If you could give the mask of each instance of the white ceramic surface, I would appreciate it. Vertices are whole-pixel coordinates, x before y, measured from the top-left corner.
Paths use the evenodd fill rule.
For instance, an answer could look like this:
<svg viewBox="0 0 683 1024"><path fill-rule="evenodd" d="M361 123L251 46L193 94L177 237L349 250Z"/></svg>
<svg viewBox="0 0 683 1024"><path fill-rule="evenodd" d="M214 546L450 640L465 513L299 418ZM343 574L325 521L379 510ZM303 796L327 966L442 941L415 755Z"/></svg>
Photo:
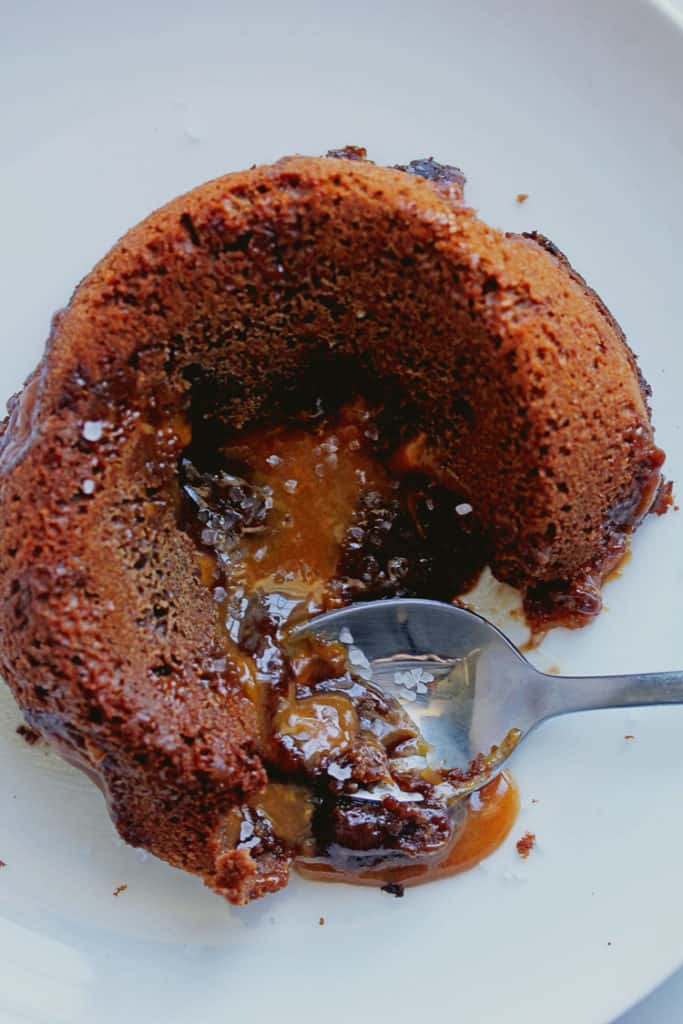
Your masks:
<svg viewBox="0 0 683 1024"><path fill-rule="evenodd" d="M430 153L467 170L469 199L489 221L514 230L538 228L555 240L604 297L625 328L653 388L656 425L674 479L683 480L681 303L683 215L683 38L671 3L634 0L458 0L309 2L118 2L0 0L0 389L9 396L37 360L51 315L91 265L128 226L173 195L221 172L295 151L314 153L349 142L366 144L378 162L395 162ZM402 901L374 891L296 881L283 893L243 910L231 909L194 880L118 842L96 789L40 746L29 748L14 732L19 717L5 690L0 691L0 891L0 1019L3 1024L66 1024L262 1020L272 1011L284 1022L441 1019L565 1024L610 1022L683 962L683 892L680 875L683 708L575 716L551 723L533 735L514 763L524 805L512 837L496 855L470 874L408 892ZM554 633L534 659L572 673L683 668L679 597L683 576L683 515L672 514L641 529L624 575L606 588L607 611L583 634ZM513 840L528 828L538 835L538 847L525 863L516 856Z"/></svg>

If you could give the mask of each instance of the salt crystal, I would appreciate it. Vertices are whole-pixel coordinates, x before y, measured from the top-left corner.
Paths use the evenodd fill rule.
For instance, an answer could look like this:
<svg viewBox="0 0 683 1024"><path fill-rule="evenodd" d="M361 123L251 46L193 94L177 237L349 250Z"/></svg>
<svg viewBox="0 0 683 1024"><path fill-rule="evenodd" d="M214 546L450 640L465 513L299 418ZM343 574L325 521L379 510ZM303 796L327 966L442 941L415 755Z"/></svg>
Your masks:
<svg viewBox="0 0 683 1024"><path fill-rule="evenodd" d="M81 482L81 489L84 494L89 496L93 494L95 490L95 481L91 479L87 479Z"/></svg>
<svg viewBox="0 0 683 1024"><path fill-rule="evenodd" d="M370 664L363 651L356 647L351 647L348 652L349 660L352 665L366 668L370 668Z"/></svg>
<svg viewBox="0 0 683 1024"><path fill-rule="evenodd" d="M96 442L100 440L103 434L104 429L104 425L103 421L85 421L82 428L82 435L84 439L90 442Z"/></svg>
<svg viewBox="0 0 683 1024"><path fill-rule="evenodd" d="M315 464L314 471L317 476L321 478L325 475L325 469L324 465L320 464Z"/></svg>
<svg viewBox="0 0 683 1024"><path fill-rule="evenodd" d="M423 683L419 682L416 686L416 690L418 694L424 694L428 692L428 687Z"/></svg>
<svg viewBox="0 0 683 1024"><path fill-rule="evenodd" d="M266 464L271 467L275 467L279 465L282 461L280 457L274 454L272 454L266 458Z"/></svg>
<svg viewBox="0 0 683 1024"><path fill-rule="evenodd" d="M353 637L348 627L344 627L340 630L339 637L339 641L344 644L353 644Z"/></svg>
<svg viewBox="0 0 683 1024"><path fill-rule="evenodd" d="M289 479L284 482L283 487L286 492L291 494L295 493L298 487L298 481L295 479Z"/></svg>
<svg viewBox="0 0 683 1024"><path fill-rule="evenodd" d="M247 820L242 821L240 828L239 842L244 842L252 837L254 832L254 828L252 823Z"/></svg>
<svg viewBox="0 0 683 1024"><path fill-rule="evenodd" d="M348 658L351 665L355 668L358 675L367 680L372 680L372 668L364 653L358 647L350 647L348 651Z"/></svg>
<svg viewBox="0 0 683 1024"><path fill-rule="evenodd" d="M458 515L463 516L470 514L473 510L472 505L468 503L461 503L456 506L455 510Z"/></svg>

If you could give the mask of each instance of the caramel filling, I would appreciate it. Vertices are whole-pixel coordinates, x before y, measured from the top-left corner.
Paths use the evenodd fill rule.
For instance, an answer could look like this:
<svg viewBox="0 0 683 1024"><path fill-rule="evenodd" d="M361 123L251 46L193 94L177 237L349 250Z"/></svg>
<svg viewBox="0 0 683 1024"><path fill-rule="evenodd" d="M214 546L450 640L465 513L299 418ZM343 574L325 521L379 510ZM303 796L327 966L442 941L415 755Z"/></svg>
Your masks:
<svg viewBox="0 0 683 1024"><path fill-rule="evenodd" d="M216 597L221 642L258 714L260 752L272 781L231 815L222 838L229 848L246 847L253 857L297 857L300 870L309 876L358 881L423 880L462 870L494 850L511 828L517 804L515 786L504 776L474 796L462 797L464 774L431 764L427 745L404 708L373 686L363 654L341 643L291 642L292 625L347 602L390 596L417 596L451 600L475 579L487 556L471 505L438 480L423 439L392 434L378 409L358 400L325 417L256 428L226 438L206 466L190 445L181 464L185 525L197 542L201 577ZM378 802L363 799L368 790L382 796Z"/></svg>

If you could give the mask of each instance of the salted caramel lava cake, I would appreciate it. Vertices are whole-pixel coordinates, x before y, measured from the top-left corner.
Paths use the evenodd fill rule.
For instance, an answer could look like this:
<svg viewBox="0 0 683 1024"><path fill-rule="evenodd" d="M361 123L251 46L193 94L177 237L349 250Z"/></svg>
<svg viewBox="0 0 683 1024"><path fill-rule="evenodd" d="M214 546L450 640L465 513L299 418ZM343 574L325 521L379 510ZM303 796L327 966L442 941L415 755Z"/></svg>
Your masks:
<svg viewBox="0 0 683 1024"><path fill-rule="evenodd" d="M348 602L406 595L453 601L473 585L484 566L521 591L531 626L580 625L599 612L601 583L623 557L628 540L660 491L663 454L654 444L645 384L623 334L606 307L556 247L540 235L505 234L482 223L464 201L462 172L427 159L383 169L352 147L321 158L294 157L216 179L171 202L127 233L79 285L66 309L55 317L43 359L10 406L0 437L0 666L28 722L99 783L121 837L192 873L237 904L284 886L295 860L305 871L378 883L429 878L468 866L502 841L514 817L517 796L505 776L464 799L458 773L430 766L424 742L410 717L350 664L345 645L291 641L291 625ZM378 803L361 802L353 794L377 786L387 795Z"/></svg>

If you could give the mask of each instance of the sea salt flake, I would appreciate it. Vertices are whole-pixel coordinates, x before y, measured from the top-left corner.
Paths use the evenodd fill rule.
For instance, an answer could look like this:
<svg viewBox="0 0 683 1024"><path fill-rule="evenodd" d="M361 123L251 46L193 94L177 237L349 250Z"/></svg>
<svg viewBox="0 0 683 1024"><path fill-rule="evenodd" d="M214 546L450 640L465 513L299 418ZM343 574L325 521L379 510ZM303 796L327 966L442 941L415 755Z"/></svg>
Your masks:
<svg viewBox="0 0 683 1024"><path fill-rule="evenodd" d="M460 516L464 516L470 514L473 510L472 504L467 503L461 503L455 506L456 513Z"/></svg>
<svg viewBox="0 0 683 1024"><path fill-rule="evenodd" d="M358 647L349 647L348 652L348 660L351 665L361 677L367 680L371 680L373 675L371 666L365 654Z"/></svg>
<svg viewBox="0 0 683 1024"><path fill-rule="evenodd" d="M279 465L282 461L280 457L275 454L272 454L266 458L266 464L271 467L275 467Z"/></svg>
<svg viewBox="0 0 683 1024"><path fill-rule="evenodd" d="M366 668L370 668L370 664L366 656L360 648L354 647L350 647L348 654L349 660L352 665Z"/></svg>
<svg viewBox="0 0 683 1024"><path fill-rule="evenodd" d="M95 481L91 479L84 479L81 484L81 489L84 494L89 496L93 494L95 490Z"/></svg>
<svg viewBox="0 0 683 1024"><path fill-rule="evenodd" d="M82 429L82 435L84 439L90 442L96 442L100 440L104 431L104 425L103 421L97 421L89 420L84 422Z"/></svg>
<svg viewBox="0 0 683 1024"><path fill-rule="evenodd" d="M241 822L240 830L239 841L244 842L252 837L254 832L254 828L252 822L245 820Z"/></svg>
<svg viewBox="0 0 683 1024"><path fill-rule="evenodd" d="M289 479L284 482L283 486L285 491L290 494L295 493L298 487L298 481L295 479Z"/></svg>
<svg viewBox="0 0 683 1024"><path fill-rule="evenodd" d="M338 639L341 643L346 644L353 644L353 637L348 627L343 627L340 631Z"/></svg>

